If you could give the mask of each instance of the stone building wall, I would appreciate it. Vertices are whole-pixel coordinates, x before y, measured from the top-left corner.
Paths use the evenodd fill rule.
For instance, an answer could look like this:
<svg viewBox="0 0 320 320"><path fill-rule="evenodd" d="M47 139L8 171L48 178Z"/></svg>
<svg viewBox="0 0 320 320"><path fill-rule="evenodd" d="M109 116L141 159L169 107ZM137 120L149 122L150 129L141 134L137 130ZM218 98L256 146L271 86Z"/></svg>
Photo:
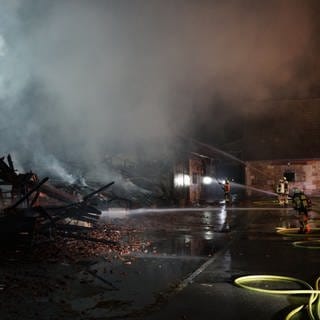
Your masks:
<svg viewBox="0 0 320 320"><path fill-rule="evenodd" d="M294 160L250 161L246 161L245 176L245 182L248 187L247 192L248 195L263 195L263 193L268 193L275 192L277 183L281 177L286 176L289 181L289 187L291 191L296 187L305 191L305 193L311 196L320 196L320 159L303 159L301 160Z"/></svg>

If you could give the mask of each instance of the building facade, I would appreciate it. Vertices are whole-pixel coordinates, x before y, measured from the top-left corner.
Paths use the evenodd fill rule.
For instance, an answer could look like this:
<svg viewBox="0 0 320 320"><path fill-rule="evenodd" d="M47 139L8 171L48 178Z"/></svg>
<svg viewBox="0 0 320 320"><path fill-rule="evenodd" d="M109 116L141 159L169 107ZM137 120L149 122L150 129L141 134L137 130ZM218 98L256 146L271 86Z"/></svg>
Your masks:
<svg viewBox="0 0 320 320"><path fill-rule="evenodd" d="M249 108L245 121L245 125L243 137L243 150L242 157L245 161L246 165L244 169L245 173L245 183L248 187L247 192L248 195L258 195L259 190L269 192L275 192L277 183L281 177L285 176L288 180L291 191L295 187L302 189L308 194L314 196L320 195L320 128L319 123L320 115L319 100L307 99L295 99L291 100L268 101L257 103Z"/></svg>
<svg viewBox="0 0 320 320"><path fill-rule="evenodd" d="M176 164L174 170L174 178L175 196L180 206L189 205L197 205L202 201L203 195L204 190L203 179L206 169L207 163L202 159L195 157L190 157Z"/></svg>
<svg viewBox="0 0 320 320"><path fill-rule="evenodd" d="M248 195L262 195L265 193L271 193L276 191L276 186L280 178L286 177L289 182L289 189L291 195L294 188L298 188L304 191L307 195L314 196L320 196L320 159L291 159L289 160L265 160L247 161L245 169L245 177Z"/></svg>

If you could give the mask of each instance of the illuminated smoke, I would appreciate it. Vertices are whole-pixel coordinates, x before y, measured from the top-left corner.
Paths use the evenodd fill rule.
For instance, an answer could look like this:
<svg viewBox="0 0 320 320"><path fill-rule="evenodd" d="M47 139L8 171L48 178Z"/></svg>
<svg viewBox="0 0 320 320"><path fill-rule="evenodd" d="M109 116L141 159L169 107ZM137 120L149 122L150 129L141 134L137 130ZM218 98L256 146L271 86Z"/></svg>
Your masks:
<svg viewBox="0 0 320 320"><path fill-rule="evenodd" d="M21 163L34 160L39 152L43 157L52 154L60 163L64 160L82 162L88 166L102 159L108 153L145 153L146 158L162 153L162 144L173 140L177 134L192 135L198 127L201 132L214 145L223 138L225 122L258 105L246 103L247 99L266 99L280 93L307 93L314 84L319 82L315 38L319 26L315 12L316 2L289 0L251 1L247 0L239 1L144 1L34 0L8 1L2 0L0 16L0 92L1 112L0 126L1 142L0 155L14 149ZM57 165L56 171L62 173Z"/></svg>
<svg viewBox="0 0 320 320"><path fill-rule="evenodd" d="M38 160L40 167L45 168L47 169L50 174L51 175L57 178L59 178L67 183L72 184L76 182L77 180L78 179L71 174L67 172L67 171L59 161L58 159L51 155L48 155L43 158L41 158Z"/></svg>

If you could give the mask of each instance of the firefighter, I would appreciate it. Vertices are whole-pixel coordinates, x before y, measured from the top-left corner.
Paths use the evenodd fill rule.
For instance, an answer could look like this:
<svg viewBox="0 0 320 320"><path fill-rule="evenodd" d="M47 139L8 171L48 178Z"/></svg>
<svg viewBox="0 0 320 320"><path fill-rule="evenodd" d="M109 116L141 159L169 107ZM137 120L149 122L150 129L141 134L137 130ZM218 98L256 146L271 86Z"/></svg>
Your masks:
<svg viewBox="0 0 320 320"><path fill-rule="evenodd" d="M304 194L304 192L298 189L295 189L292 198L292 202L293 208L297 211L299 218L299 225L300 223L299 233L303 233L310 232L310 227L308 224L308 211L310 210L311 206L311 202L309 198Z"/></svg>
<svg viewBox="0 0 320 320"><path fill-rule="evenodd" d="M230 183L228 179L226 179L223 187L224 193L225 203L227 204L231 201L231 197L230 193L231 189Z"/></svg>
<svg viewBox="0 0 320 320"><path fill-rule="evenodd" d="M285 187L283 178L280 178L277 186L276 192L278 195L278 201L280 205L284 205L285 203L284 199Z"/></svg>
<svg viewBox="0 0 320 320"><path fill-rule="evenodd" d="M283 177L284 192L283 197L284 206L287 206L289 203L289 183L287 179L285 178L287 177Z"/></svg>

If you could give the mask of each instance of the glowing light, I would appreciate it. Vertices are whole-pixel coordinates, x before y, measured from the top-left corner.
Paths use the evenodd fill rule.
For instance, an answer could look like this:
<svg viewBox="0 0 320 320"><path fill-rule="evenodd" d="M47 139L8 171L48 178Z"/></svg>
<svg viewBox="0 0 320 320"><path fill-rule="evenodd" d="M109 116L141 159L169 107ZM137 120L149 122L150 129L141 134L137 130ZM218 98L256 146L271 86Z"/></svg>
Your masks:
<svg viewBox="0 0 320 320"><path fill-rule="evenodd" d="M221 207L221 210L218 215L219 222L221 225L225 224L227 216L226 206L225 205Z"/></svg>
<svg viewBox="0 0 320 320"><path fill-rule="evenodd" d="M204 239L207 240L212 240L214 237L214 233L211 231L208 231L204 232Z"/></svg>
<svg viewBox="0 0 320 320"><path fill-rule="evenodd" d="M185 235L184 238L185 243L187 244L191 242L192 238L190 235Z"/></svg>
<svg viewBox="0 0 320 320"><path fill-rule="evenodd" d="M174 185L178 187L186 186L190 186L191 181L190 180L190 176L185 174L179 174L174 177Z"/></svg>
<svg viewBox="0 0 320 320"><path fill-rule="evenodd" d="M210 177L208 176L204 176L206 177L203 177L203 183L207 185L212 183L213 181L214 180Z"/></svg>

